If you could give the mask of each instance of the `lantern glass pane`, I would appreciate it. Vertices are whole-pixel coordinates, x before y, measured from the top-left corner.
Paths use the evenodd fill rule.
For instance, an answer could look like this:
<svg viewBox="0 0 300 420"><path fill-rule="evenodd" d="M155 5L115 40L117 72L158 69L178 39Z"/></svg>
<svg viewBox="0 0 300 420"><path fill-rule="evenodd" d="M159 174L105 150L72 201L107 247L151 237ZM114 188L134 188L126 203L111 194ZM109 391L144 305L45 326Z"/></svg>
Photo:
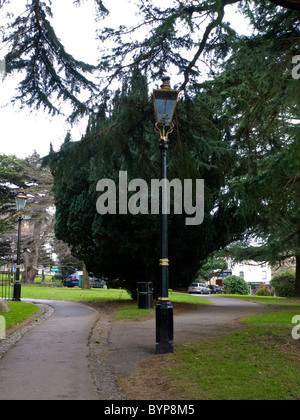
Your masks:
<svg viewBox="0 0 300 420"><path fill-rule="evenodd" d="M24 210L26 205L27 197L22 196L18 196L17 198L16 196L16 203L17 211L22 211Z"/></svg>
<svg viewBox="0 0 300 420"><path fill-rule="evenodd" d="M157 122L164 125L169 125L172 121L177 103L178 93L177 91L174 92L156 91L154 93L154 99L156 111Z"/></svg>

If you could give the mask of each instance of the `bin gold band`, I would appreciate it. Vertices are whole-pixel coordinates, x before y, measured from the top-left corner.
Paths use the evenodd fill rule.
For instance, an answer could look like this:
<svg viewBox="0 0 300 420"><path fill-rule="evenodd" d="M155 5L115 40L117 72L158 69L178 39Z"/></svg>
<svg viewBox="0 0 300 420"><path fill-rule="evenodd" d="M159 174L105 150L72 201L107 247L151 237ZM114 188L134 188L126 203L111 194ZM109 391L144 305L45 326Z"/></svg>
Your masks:
<svg viewBox="0 0 300 420"><path fill-rule="evenodd" d="M160 259L160 264L158 265L163 266L169 266L169 260L167 259Z"/></svg>

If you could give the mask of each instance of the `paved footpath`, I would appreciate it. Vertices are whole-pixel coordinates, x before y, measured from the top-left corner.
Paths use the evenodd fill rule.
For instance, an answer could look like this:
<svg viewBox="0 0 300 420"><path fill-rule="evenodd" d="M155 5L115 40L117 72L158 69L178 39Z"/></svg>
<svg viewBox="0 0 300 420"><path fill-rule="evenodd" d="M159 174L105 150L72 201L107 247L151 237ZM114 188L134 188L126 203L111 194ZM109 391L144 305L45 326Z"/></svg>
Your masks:
<svg viewBox="0 0 300 420"><path fill-rule="evenodd" d="M0 361L0 400L100 400L89 366L89 336L98 318L98 312L93 309L79 303L51 301L51 305L56 312L46 321L34 327L21 338L3 357Z"/></svg>
<svg viewBox="0 0 300 420"><path fill-rule="evenodd" d="M155 350L155 320L139 321L113 321L105 309L101 313L81 303L37 300L38 302L47 304L54 308L54 313L43 322L39 322L22 336L1 358L1 348L3 344L0 345L0 400L118 400L126 398L116 384L115 375L129 375L133 372L136 362L153 354ZM210 296L213 305L201 305L192 311L175 316L175 343L187 343L226 334L241 327L237 320L241 317L270 311L270 308L245 301Z"/></svg>
<svg viewBox="0 0 300 420"><path fill-rule="evenodd" d="M238 321L241 317L249 316L265 312L270 312L268 305L262 305L242 300L219 297L215 295L207 296L202 296L213 303L210 305L200 305L197 309L174 317L174 339L175 343L189 343L215 337L232 332L242 327ZM125 375L129 375L133 372L136 362L145 358L155 353L155 320L132 322L124 321L114 322L111 327L108 338L109 342L110 350L107 361L108 367L112 369L118 374Z"/></svg>

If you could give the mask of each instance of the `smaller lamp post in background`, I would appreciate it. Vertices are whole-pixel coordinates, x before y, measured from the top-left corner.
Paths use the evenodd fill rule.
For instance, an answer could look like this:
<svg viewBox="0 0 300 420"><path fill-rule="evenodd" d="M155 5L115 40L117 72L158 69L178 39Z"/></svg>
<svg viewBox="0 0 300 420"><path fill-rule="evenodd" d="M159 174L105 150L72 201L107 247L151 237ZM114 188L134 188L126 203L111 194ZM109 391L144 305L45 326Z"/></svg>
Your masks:
<svg viewBox="0 0 300 420"><path fill-rule="evenodd" d="M25 208L28 197L23 193L21 191L16 198L16 205L18 216L18 232L17 253L17 258L16 275L15 279L14 288L13 301L20 301L21 299L21 293L20 272L20 258L21 236L21 224L22 220L23 212Z"/></svg>
<svg viewBox="0 0 300 420"><path fill-rule="evenodd" d="M178 99L179 91L171 89L169 76L162 79L163 83L160 89L154 90L153 94L156 117L156 122L155 129L160 135L161 165L161 178L162 182L161 205L161 258L159 262L160 268L160 295L156 309L156 354L172 353L174 350L174 343L173 308L168 296L169 274L168 243L168 221L167 216L168 200L166 184L167 184L167 162L168 136L173 132L174 128L173 119Z"/></svg>

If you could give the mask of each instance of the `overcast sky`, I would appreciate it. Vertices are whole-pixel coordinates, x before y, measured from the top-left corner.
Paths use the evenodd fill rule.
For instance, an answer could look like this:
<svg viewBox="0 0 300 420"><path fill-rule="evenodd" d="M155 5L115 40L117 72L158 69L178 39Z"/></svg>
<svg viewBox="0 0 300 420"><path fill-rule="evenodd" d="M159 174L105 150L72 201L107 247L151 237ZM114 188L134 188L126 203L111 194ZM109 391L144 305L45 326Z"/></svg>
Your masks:
<svg viewBox="0 0 300 420"><path fill-rule="evenodd" d="M54 150L58 150L65 137L67 132L70 128L69 124L65 122L65 116L52 117L42 111L19 110L17 106L13 107L9 102L14 93L14 89L17 84L19 75L7 77L4 82L0 81L0 152L7 155L12 154L22 158L32 154L35 149L41 156L47 155L52 142ZM87 2L78 8L73 7L73 0L53 0L52 9L54 16L54 29L68 52L78 59L96 65L99 54L95 40L96 24L93 15L94 9L93 2ZM110 0L105 3L111 12L110 22L105 22L105 26L111 26L112 21L116 25L127 24L134 19L134 9L129 0ZM85 119L72 127L72 140L79 140L85 131L87 120ZM6 51L0 46L0 59L4 57ZM236 24L241 23L240 18L236 18ZM25 3L21 1L19 5Z"/></svg>
<svg viewBox="0 0 300 420"><path fill-rule="evenodd" d="M14 154L22 158L32 154L35 149L42 156L46 155L49 151L51 141L55 150L58 150L65 137L66 133L70 128L69 124L65 122L65 116L60 116L52 117L42 111L36 112L32 112L28 109L20 111L17 106L14 107L9 104L10 100L14 93L14 89L17 84L18 76L9 76L2 84L0 81L0 153L9 154ZM79 8L75 8L72 4L72 0L54 0L52 7L55 21L54 26L57 35L62 41L67 51L72 54L76 58L91 63L96 63L98 55L95 38L95 31L96 27L93 15L94 8L91 6L91 2L85 3ZM76 139L80 139L82 133L84 133L86 125L86 119L72 128L72 136ZM9 105L4 107L8 103Z"/></svg>

